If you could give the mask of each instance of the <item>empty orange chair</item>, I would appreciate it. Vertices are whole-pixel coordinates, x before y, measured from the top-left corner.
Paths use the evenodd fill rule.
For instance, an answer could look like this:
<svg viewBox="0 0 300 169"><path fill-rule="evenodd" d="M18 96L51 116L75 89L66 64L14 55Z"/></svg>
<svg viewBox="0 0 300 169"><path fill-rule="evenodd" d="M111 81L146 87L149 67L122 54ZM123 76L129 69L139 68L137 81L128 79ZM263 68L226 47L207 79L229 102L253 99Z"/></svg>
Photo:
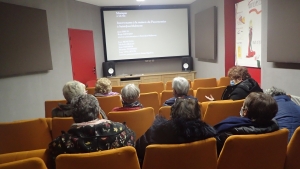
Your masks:
<svg viewBox="0 0 300 169"><path fill-rule="evenodd" d="M158 111L160 107L159 96L157 92L152 92L148 93L141 93L140 96L139 100L140 102L143 106L144 107L152 107L154 109L154 113L157 114L158 114Z"/></svg>
<svg viewBox="0 0 300 169"><path fill-rule="evenodd" d="M222 95L226 87L227 86L221 86L219 87L209 87L203 88L205 87L200 87L196 90L196 94L195 96L198 100L199 102L203 102L210 101L204 96L209 96L209 98L211 94L214 98L214 100L221 100Z"/></svg>
<svg viewBox="0 0 300 169"><path fill-rule="evenodd" d="M122 122L120 123L126 122L126 124L130 129L134 131L136 135L136 139L137 139L143 135L150 127L152 124L154 120L155 116L153 108L149 107L148 107L137 110L128 111L110 112L108 115L108 119L115 122Z"/></svg>
<svg viewBox="0 0 300 169"><path fill-rule="evenodd" d="M284 169L298 169L300 165L299 155L300 153L300 127L298 127L294 132L289 143L287 147L287 154L285 162L285 166Z"/></svg>
<svg viewBox="0 0 300 169"><path fill-rule="evenodd" d="M163 116L164 117L169 120L170 119L171 107L172 106L164 106L160 108L159 111L159 115Z"/></svg>
<svg viewBox="0 0 300 169"><path fill-rule="evenodd" d="M228 77L222 77L218 80L217 85L218 86L226 86L230 85L230 78Z"/></svg>
<svg viewBox="0 0 300 169"><path fill-rule="evenodd" d="M97 98L101 108L102 108L102 109L106 114L106 115L111 111L112 111L113 108L118 107L122 107L121 97L119 95L115 95L115 96L97 97L95 98Z"/></svg>
<svg viewBox="0 0 300 169"><path fill-rule="evenodd" d="M154 92L161 93L164 89L164 83L162 82L155 82L151 83L140 83L139 85L140 93L147 93Z"/></svg>
<svg viewBox="0 0 300 169"><path fill-rule="evenodd" d="M61 135L62 130L63 131L67 132L70 128L70 127L74 122L73 118L71 117L54 117L52 120L52 139L54 139Z"/></svg>
<svg viewBox="0 0 300 169"><path fill-rule="evenodd" d="M95 87L87 87L86 89L88 94L94 95L95 93Z"/></svg>
<svg viewBox="0 0 300 169"><path fill-rule="evenodd" d="M0 169L22 169L20 168L29 169L47 169L47 167L42 159L41 159L37 157L32 157L34 158L23 159L25 160L20 160L12 162L1 164L0 165Z"/></svg>
<svg viewBox="0 0 300 169"><path fill-rule="evenodd" d="M68 102L65 100L47 100L49 101L45 101L45 117L48 118L52 118L52 110L57 107L58 107L59 102L61 104L65 104Z"/></svg>
<svg viewBox="0 0 300 169"><path fill-rule="evenodd" d="M122 93L121 92L121 91L124 86L112 86L112 92Z"/></svg>
<svg viewBox="0 0 300 169"><path fill-rule="evenodd" d="M96 79L94 80L90 80L86 82L86 87L95 87L95 85L97 81Z"/></svg>
<svg viewBox="0 0 300 169"><path fill-rule="evenodd" d="M205 88L203 87L217 87L217 82L216 78L202 78L200 79L194 79L192 88L194 89L192 90L197 90L197 88L201 87Z"/></svg>

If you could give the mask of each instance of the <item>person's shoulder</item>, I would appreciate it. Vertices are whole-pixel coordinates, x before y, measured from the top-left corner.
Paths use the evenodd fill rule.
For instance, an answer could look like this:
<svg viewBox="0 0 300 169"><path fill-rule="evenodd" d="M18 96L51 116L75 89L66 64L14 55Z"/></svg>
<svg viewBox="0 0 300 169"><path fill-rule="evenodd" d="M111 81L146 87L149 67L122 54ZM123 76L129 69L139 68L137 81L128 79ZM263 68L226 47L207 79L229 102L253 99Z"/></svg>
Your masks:
<svg viewBox="0 0 300 169"><path fill-rule="evenodd" d="M171 98L169 98L169 99L165 101L164 106L171 106L175 103L175 99L177 98L173 97Z"/></svg>

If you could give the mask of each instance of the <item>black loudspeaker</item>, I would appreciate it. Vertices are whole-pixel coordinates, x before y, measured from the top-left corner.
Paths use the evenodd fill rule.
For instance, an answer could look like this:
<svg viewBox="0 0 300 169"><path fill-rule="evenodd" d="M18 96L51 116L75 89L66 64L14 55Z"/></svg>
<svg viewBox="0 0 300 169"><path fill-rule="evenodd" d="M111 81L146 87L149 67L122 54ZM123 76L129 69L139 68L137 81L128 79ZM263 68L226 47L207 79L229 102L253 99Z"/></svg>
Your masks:
<svg viewBox="0 0 300 169"><path fill-rule="evenodd" d="M103 62L102 65L103 73L103 77L114 76L115 76L116 73L115 68L115 63L113 62Z"/></svg>
<svg viewBox="0 0 300 169"><path fill-rule="evenodd" d="M182 71L193 71L193 58L191 57L182 57L182 61L181 68L182 66Z"/></svg>

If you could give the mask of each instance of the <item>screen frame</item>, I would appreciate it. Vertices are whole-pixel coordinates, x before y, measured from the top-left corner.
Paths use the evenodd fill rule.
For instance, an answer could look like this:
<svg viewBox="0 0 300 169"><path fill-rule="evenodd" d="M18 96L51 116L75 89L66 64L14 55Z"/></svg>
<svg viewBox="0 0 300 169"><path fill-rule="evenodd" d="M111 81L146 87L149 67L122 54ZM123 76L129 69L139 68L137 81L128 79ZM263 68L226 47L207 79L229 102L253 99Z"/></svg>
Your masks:
<svg viewBox="0 0 300 169"><path fill-rule="evenodd" d="M102 30L103 44L104 56L105 62L111 61L112 62L122 62L131 61L148 60L167 59L178 58L187 57L191 57L191 40L190 11L190 5L188 4L183 4L185 5L179 4L181 5L157 5L137 6L119 6L105 7L101 7L100 12L101 10L101 24ZM104 11L126 10L142 10L161 9L179 9L182 8L187 9L187 17L188 25L188 55L175 56L171 56L155 57L130 59L114 60L108 60L107 57L106 37L105 33L104 16Z"/></svg>

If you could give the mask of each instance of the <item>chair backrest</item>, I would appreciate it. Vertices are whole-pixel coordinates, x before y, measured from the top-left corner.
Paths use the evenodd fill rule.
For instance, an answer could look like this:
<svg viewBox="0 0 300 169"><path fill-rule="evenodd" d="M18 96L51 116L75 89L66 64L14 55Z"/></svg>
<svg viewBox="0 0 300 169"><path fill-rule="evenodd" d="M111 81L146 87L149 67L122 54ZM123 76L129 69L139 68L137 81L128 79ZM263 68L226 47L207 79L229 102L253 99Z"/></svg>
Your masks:
<svg viewBox="0 0 300 169"><path fill-rule="evenodd" d="M122 90L124 86L112 86L112 92L116 92L121 94L121 90Z"/></svg>
<svg viewBox="0 0 300 169"><path fill-rule="evenodd" d="M239 117L241 108L244 102L244 100L239 100L233 101L226 100L222 101L216 101L210 102L207 106L206 112L204 113L203 117L203 121L212 126L216 125L217 124L228 117L232 116L236 116Z"/></svg>
<svg viewBox="0 0 300 169"><path fill-rule="evenodd" d="M32 120L25 120L13 122L5 123L0 123L0 154L9 153L13 152L26 151L40 149L44 149L48 148L48 145L52 140L50 132L49 127L45 119L34 119Z"/></svg>
<svg viewBox="0 0 300 169"><path fill-rule="evenodd" d="M97 98L101 108L106 114L106 115L111 111L112 111L113 108L118 107L122 107L121 97L119 95L115 95L113 96L99 97L95 97Z"/></svg>
<svg viewBox="0 0 300 169"><path fill-rule="evenodd" d="M165 85L165 90L173 90L172 85L172 81L167 81ZM190 87L191 89L192 87L191 80L188 80Z"/></svg>
<svg viewBox="0 0 300 169"><path fill-rule="evenodd" d="M155 145L155 144L147 146L146 150L142 169L182 169L186 168L191 169L216 169L217 167L216 139L214 138L209 138L209 139L197 141L196 142L181 144L165 144Z"/></svg>
<svg viewBox="0 0 300 169"><path fill-rule="evenodd" d="M57 107L58 107L58 105L59 103L64 104L68 103L67 102L66 100L47 100L49 101L45 101L45 117L48 118L52 118L52 110Z"/></svg>
<svg viewBox="0 0 300 169"><path fill-rule="evenodd" d="M217 82L216 78L201 78L199 79L194 79L192 88L194 89L192 90L197 90L197 88L202 87L217 87Z"/></svg>
<svg viewBox="0 0 300 169"><path fill-rule="evenodd" d="M288 135L288 129L282 129L271 133L251 135L233 135L227 138L223 148L218 159L218 169L279 169L283 169L286 155Z"/></svg>
<svg viewBox="0 0 300 169"><path fill-rule="evenodd" d="M96 168L119 169L140 169L138 160L136 152L134 147L129 146L125 146L127 147L124 147L102 151L89 153L75 154L62 154L57 157L56 162L56 169L66 169L70 168L75 169L82 169L84 168L89 169Z"/></svg>
<svg viewBox="0 0 300 169"><path fill-rule="evenodd" d="M90 80L86 82L86 86L89 87L95 87L95 83L96 85L97 80Z"/></svg>
<svg viewBox="0 0 300 169"><path fill-rule="evenodd" d="M171 107L172 106L164 106L160 108L159 111L159 115L163 116L164 117L169 120L170 119Z"/></svg>
<svg viewBox="0 0 300 169"><path fill-rule="evenodd" d="M299 153L300 155L300 127L298 127L294 132L288 145L287 150L287 154L285 164L285 169L298 169L300 166Z"/></svg>
<svg viewBox="0 0 300 169"><path fill-rule="evenodd" d="M157 92L151 92L149 93L141 93L140 96L139 100L140 102L143 106L144 107L152 107L154 109L154 113L157 114L158 114L158 111L161 106L160 105L159 96Z"/></svg>
<svg viewBox="0 0 300 169"><path fill-rule="evenodd" d="M165 101L173 97L174 97L173 92L173 90L165 90L161 92L160 95L160 105L163 106ZM188 94L188 95L193 96L194 96L193 91L190 87Z"/></svg>
<svg viewBox="0 0 300 169"><path fill-rule="evenodd" d="M217 82L217 86L226 86L230 85L230 78L228 77L221 77Z"/></svg>
<svg viewBox="0 0 300 169"><path fill-rule="evenodd" d="M54 139L61 135L62 133L60 132L64 131L67 132L70 128L70 127L74 122L74 121L72 117L56 117L52 119L52 139Z"/></svg>
<svg viewBox="0 0 300 169"><path fill-rule="evenodd" d="M221 86L219 87L200 87L197 89L195 97L197 98L199 102L204 102L209 100L204 96L209 96L209 98L211 94L213 96L215 100L221 100L222 95L226 87L227 86Z"/></svg>
<svg viewBox="0 0 300 169"><path fill-rule="evenodd" d="M34 158L23 159L25 160L20 160L12 162L1 164L0 165L0 169L22 169L20 168L29 169L47 169L47 167L42 159L41 159L37 157L32 157Z"/></svg>
<svg viewBox="0 0 300 169"><path fill-rule="evenodd" d="M117 122L122 122L120 123L126 122L126 124L130 129L134 131L136 135L136 139L137 139L141 136L149 129L152 124L154 120L155 116L153 108L149 107L145 108L144 108L137 110L130 111L110 112L108 115L108 119Z"/></svg>
<svg viewBox="0 0 300 169"><path fill-rule="evenodd" d="M95 87L87 87L86 89L88 94L94 95L95 93Z"/></svg>
<svg viewBox="0 0 300 169"><path fill-rule="evenodd" d="M162 82L154 82L150 83L140 83L139 85L140 93L145 93L154 92L161 93L164 89L164 83Z"/></svg>

